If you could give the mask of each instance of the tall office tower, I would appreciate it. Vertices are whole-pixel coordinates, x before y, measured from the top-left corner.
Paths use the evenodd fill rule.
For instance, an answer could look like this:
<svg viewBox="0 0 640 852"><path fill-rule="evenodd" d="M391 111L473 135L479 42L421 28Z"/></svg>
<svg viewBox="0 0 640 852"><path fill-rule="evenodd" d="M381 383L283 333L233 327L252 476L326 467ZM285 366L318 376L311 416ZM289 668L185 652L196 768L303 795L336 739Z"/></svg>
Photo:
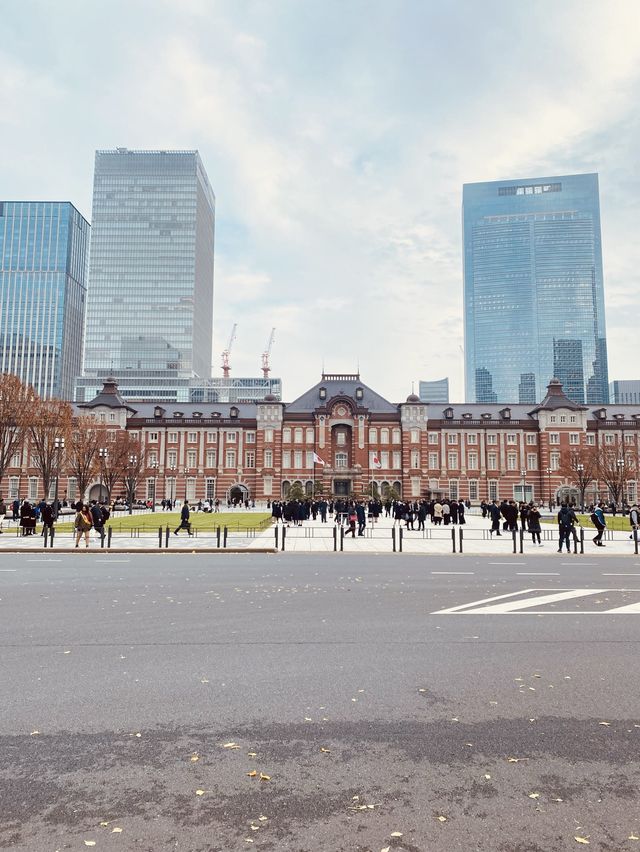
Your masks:
<svg viewBox="0 0 640 852"><path fill-rule="evenodd" d="M0 202L0 366L0 371L15 374L23 381L32 385L43 398L58 397L72 399L74 378L81 368L89 234L90 226L73 205L67 202L26 202Z"/></svg>
<svg viewBox="0 0 640 852"><path fill-rule="evenodd" d="M640 404L640 380L615 380L610 383L610 402L616 404Z"/></svg>
<svg viewBox="0 0 640 852"><path fill-rule="evenodd" d="M419 397L421 402L428 403L449 403L449 382L448 377L440 380L428 381L419 381Z"/></svg>
<svg viewBox="0 0 640 852"><path fill-rule="evenodd" d="M598 404L609 402L598 180L596 174L575 175L467 184L463 186L463 215L466 400L530 403L540 401L551 378L559 377L568 396L577 403Z"/></svg>
<svg viewBox="0 0 640 852"><path fill-rule="evenodd" d="M121 148L96 152L95 163L92 234L84 357L84 378L76 382L76 399L82 400L98 379L114 375L123 396L139 398L163 397L168 386L187 385L190 378L210 376L212 354L215 199L198 151L136 151Z"/></svg>

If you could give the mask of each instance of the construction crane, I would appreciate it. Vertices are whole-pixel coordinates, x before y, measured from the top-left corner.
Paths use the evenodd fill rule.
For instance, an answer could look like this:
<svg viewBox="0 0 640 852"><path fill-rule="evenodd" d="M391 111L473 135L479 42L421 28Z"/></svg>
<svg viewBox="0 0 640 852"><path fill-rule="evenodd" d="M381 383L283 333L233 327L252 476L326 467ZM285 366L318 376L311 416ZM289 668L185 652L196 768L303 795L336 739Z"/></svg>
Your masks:
<svg viewBox="0 0 640 852"><path fill-rule="evenodd" d="M269 362L269 358L273 343L276 329L272 328L265 351L262 354L262 369L264 378L268 380L270 369Z"/></svg>
<svg viewBox="0 0 640 852"><path fill-rule="evenodd" d="M224 378L228 378L230 373L229 357L231 352L232 347L236 337L237 323L234 323L229 339L226 349L222 353L222 369Z"/></svg>

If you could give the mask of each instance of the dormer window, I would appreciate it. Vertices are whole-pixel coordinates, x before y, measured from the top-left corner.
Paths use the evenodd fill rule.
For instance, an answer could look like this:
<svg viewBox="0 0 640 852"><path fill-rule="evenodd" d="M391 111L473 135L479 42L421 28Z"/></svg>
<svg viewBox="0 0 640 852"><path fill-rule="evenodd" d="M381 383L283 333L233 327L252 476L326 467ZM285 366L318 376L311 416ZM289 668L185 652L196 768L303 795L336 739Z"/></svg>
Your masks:
<svg viewBox="0 0 640 852"><path fill-rule="evenodd" d="M364 393L364 392L362 387L358 387L355 392L355 396L356 400L360 401L363 399Z"/></svg>
<svg viewBox="0 0 640 852"><path fill-rule="evenodd" d="M202 412L198 411L194 411L192 415L194 419L195 418L201 418L202 416Z"/></svg>
<svg viewBox="0 0 640 852"><path fill-rule="evenodd" d="M239 415L239 410L237 407L233 406L230 409L230 417L233 418L237 418Z"/></svg>
<svg viewBox="0 0 640 852"><path fill-rule="evenodd" d="M493 418L492 417L491 413L482 413L481 415L481 419L484 420L490 420Z"/></svg>
<svg viewBox="0 0 640 852"><path fill-rule="evenodd" d="M161 418L163 417L165 413L165 409L164 409L160 406L156 406L154 409L154 418Z"/></svg>
<svg viewBox="0 0 640 852"><path fill-rule="evenodd" d="M444 418L447 419L453 419L454 412L452 407L447 407L443 412Z"/></svg>
<svg viewBox="0 0 640 852"><path fill-rule="evenodd" d="M617 413L613 415L613 418L618 421L623 420L625 419L625 415L621 413Z"/></svg>
<svg viewBox="0 0 640 852"><path fill-rule="evenodd" d="M319 398L322 400L326 400L327 396L327 391L325 387L321 387L319 390Z"/></svg>
<svg viewBox="0 0 640 852"><path fill-rule="evenodd" d="M183 417L183 412L181 411L174 411L173 413L173 417L178 419Z"/></svg>
<svg viewBox="0 0 640 852"><path fill-rule="evenodd" d="M222 417L221 416L221 413L217 411L213 411L211 415L213 419L218 418Z"/></svg>
<svg viewBox="0 0 640 852"><path fill-rule="evenodd" d="M462 414L462 419L468 420L472 418L472 414L468 412L466 412Z"/></svg>
<svg viewBox="0 0 640 852"><path fill-rule="evenodd" d="M499 411L500 416L504 420L510 420L511 416L511 408L507 407Z"/></svg>

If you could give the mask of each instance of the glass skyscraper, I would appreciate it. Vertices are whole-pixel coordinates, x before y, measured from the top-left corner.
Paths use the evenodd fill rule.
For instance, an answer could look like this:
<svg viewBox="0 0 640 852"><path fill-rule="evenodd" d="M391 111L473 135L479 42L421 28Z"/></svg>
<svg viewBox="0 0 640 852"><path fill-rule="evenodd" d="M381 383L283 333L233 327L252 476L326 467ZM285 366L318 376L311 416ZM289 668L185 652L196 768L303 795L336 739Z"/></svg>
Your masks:
<svg viewBox="0 0 640 852"><path fill-rule="evenodd" d="M463 188L464 295L466 397L468 401L534 403L540 401L551 378L561 380L566 394L577 403L603 404L609 400L598 179L597 173L467 184Z"/></svg>
<svg viewBox="0 0 640 852"><path fill-rule="evenodd" d="M173 380L210 376L212 352L215 197L197 151L142 151L120 148L96 152L94 180L92 233L84 358L84 379L78 380L76 398L82 399L87 380L115 375L123 396L150 399Z"/></svg>
<svg viewBox="0 0 640 852"><path fill-rule="evenodd" d="M421 402L428 403L449 403L449 382L448 377L439 380L429 381L419 381L419 397Z"/></svg>
<svg viewBox="0 0 640 852"><path fill-rule="evenodd" d="M17 375L21 380L32 385L43 398L59 397L72 400L74 379L81 367L83 327L85 308L87 264L90 226L74 206L67 202L0 202L0 371Z"/></svg>

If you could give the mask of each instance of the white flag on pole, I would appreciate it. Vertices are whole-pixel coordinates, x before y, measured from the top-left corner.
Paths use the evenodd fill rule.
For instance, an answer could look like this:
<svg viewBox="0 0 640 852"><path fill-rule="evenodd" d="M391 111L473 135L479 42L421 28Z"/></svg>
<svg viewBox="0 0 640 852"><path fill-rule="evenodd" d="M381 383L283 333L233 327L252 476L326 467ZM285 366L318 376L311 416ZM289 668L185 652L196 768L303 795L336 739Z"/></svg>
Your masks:
<svg viewBox="0 0 640 852"><path fill-rule="evenodd" d="M319 464L323 466L325 465L325 461L323 460L314 452L313 455L313 460L314 464Z"/></svg>

